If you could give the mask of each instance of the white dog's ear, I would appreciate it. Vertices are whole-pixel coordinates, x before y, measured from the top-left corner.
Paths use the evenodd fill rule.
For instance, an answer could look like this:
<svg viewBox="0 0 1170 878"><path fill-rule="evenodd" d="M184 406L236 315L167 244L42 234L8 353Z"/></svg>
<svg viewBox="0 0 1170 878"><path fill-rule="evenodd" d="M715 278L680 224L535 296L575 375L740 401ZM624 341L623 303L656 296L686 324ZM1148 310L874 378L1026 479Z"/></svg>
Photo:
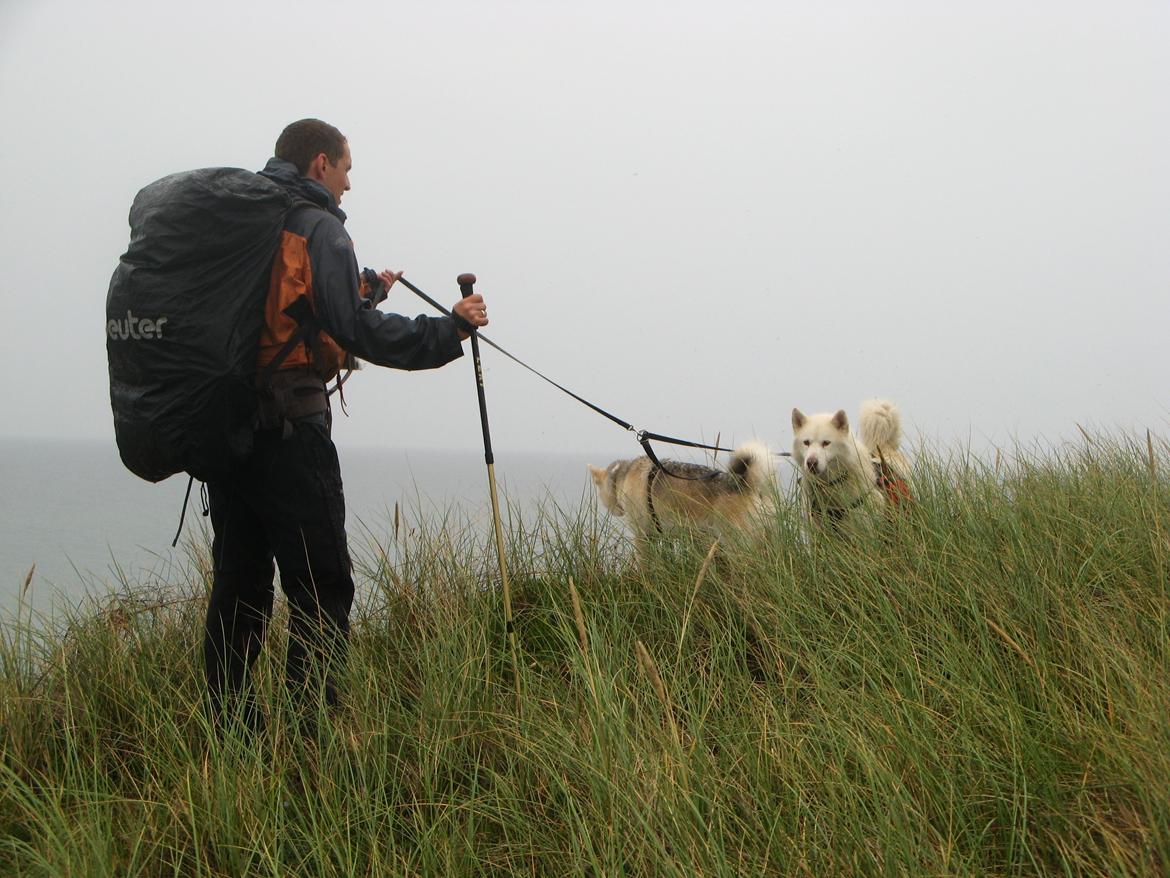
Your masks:
<svg viewBox="0 0 1170 878"><path fill-rule="evenodd" d="M792 425L794 430L800 430L806 422L807 418L799 409L795 408L792 411Z"/></svg>
<svg viewBox="0 0 1170 878"><path fill-rule="evenodd" d="M846 432L849 428L847 417L844 410L838 410L833 417L830 424L837 430L841 432Z"/></svg>

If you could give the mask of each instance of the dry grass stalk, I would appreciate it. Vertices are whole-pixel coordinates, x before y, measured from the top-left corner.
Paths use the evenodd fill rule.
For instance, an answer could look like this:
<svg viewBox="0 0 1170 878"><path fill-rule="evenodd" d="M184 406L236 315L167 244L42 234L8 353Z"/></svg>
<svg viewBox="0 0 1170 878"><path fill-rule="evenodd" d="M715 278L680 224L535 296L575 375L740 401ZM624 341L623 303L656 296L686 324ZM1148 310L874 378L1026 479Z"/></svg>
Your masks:
<svg viewBox="0 0 1170 878"><path fill-rule="evenodd" d="M602 712L602 707L596 681L594 677L594 662L589 658L588 639L582 608L577 590L571 576L569 582L570 594L583 662L585 673L585 679L599 716ZM606 751L605 756L607 766L609 757Z"/></svg>
<svg viewBox="0 0 1170 878"><path fill-rule="evenodd" d="M719 540L715 539L712 543L701 565L697 575L693 591L692 600L694 595L700 587L704 579L713 560L719 546Z"/></svg>
<svg viewBox="0 0 1170 878"><path fill-rule="evenodd" d="M674 742L681 753L682 747L681 738L667 690L652 657L641 640L637 640L635 646L638 662L649 678L653 689L663 707Z"/></svg>
<svg viewBox="0 0 1170 878"><path fill-rule="evenodd" d="M401 579L390 560L383 546L379 543L375 542L375 547L381 562L381 572L384 572L389 578L399 593L403 593L403 583Z"/></svg>
<svg viewBox="0 0 1170 878"><path fill-rule="evenodd" d="M988 617L985 617L985 621L990 628L1014 651L1018 654L1025 663L1032 668L1043 683L1043 676L1040 672L1038 667L1031 657L1027 653L1004 629Z"/></svg>
<svg viewBox="0 0 1170 878"><path fill-rule="evenodd" d="M569 588L573 611L579 639L580 648L583 656L588 656L588 639L581 605L578 593L572 578L570 576L569 581Z"/></svg>
<svg viewBox="0 0 1170 878"><path fill-rule="evenodd" d="M693 606L697 593L703 582L719 546L719 540L715 539L709 549L700 567L683 619L678 640L678 654L676 658L676 662L680 661Z"/></svg>
<svg viewBox="0 0 1170 878"><path fill-rule="evenodd" d="M1148 454L1147 463L1150 475L1150 489L1153 496L1153 502L1151 511L1155 533L1153 546L1159 569L1165 569L1164 554L1170 545L1163 533L1162 518L1159 511L1157 463L1151 433L1148 428L1146 432Z"/></svg>

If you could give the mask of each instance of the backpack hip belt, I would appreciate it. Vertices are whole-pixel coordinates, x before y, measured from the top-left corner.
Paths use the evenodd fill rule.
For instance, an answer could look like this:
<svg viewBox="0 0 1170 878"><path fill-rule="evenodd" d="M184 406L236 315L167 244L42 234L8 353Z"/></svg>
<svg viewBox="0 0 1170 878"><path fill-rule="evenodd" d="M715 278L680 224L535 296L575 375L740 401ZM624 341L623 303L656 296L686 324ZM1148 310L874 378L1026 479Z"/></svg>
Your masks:
<svg viewBox="0 0 1170 878"><path fill-rule="evenodd" d="M260 389L258 402L257 425L259 429L274 429L282 426L285 422L328 411L329 405L324 381L313 372L297 368L278 370L266 385Z"/></svg>

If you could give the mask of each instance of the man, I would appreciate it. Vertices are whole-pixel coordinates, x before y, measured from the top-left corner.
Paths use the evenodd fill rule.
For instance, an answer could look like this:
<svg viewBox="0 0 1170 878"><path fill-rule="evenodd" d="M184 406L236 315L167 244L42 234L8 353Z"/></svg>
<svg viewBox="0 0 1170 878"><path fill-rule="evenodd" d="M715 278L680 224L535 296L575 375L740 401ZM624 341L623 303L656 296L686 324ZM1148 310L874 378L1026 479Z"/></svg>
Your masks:
<svg viewBox="0 0 1170 878"><path fill-rule="evenodd" d="M331 417L325 384L354 356L381 365L404 369L436 368L462 355L461 341L488 322L484 300L476 293L453 305L454 317L403 317L374 309L375 294L361 278L339 201L350 188L351 153L346 139L334 126L309 118L289 125L276 142L275 155L260 173L288 190L298 202L289 216L272 269L257 369L262 395L254 452L233 478L208 484L213 532L214 579L205 627L204 654L212 718L219 721L229 715L253 730L264 723L249 684L249 670L260 651L273 603L274 557L290 610L286 681L309 726L320 699L332 707L337 701L336 675L344 661L354 586L344 527L344 503L338 458L330 436ZM402 275L385 269L378 277L386 290Z"/></svg>

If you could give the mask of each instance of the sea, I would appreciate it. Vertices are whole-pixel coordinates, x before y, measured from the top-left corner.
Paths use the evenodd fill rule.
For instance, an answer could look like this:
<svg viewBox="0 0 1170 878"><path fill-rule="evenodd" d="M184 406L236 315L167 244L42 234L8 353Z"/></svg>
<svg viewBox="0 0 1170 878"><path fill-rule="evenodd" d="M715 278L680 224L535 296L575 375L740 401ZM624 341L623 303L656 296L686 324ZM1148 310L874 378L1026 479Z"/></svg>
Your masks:
<svg viewBox="0 0 1170 878"><path fill-rule="evenodd" d="M47 618L140 583L178 582L191 563L191 546L210 543L209 519L202 516L198 481L194 484L177 546L173 548L189 479L180 474L153 485L125 470L113 441L0 439L0 621L8 622L27 614ZM487 468L482 449L464 451L338 446L347 504L347 529L351 542L383 538L393 531L396 506L400 525L450 517L485 530L485 544L490 544L492 523ZM493 466L501 508L532 514L538 509L570 511L595 502L586 466L585 454L496 452Z"/></svg>

